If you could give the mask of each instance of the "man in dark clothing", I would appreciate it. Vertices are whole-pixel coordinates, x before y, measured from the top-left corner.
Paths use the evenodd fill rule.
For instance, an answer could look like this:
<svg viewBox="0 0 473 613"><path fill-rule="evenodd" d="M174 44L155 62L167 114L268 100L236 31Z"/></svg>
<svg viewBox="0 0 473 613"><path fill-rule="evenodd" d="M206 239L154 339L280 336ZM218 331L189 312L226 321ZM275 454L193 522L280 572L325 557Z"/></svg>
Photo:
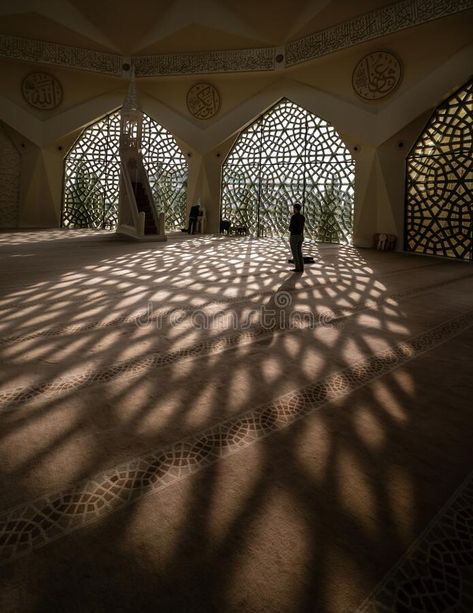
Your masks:
<svg viewBox="0 0 473 613"><path fill-rule="evenodd" d="M200 212L200 200L198 200L196 204L191 207L189 215L189 222L188 233L190 234L194 234L197 228L197 224Z"/></svg>
<svg viewBox="0 0 473 613"><path fill-rule="evenodd" d="M301 208L301 204L295 204L293 208L294 209L294 213L291 218L289 227L290 235L290 245L294 260L295 267L293 271L302 273L304 269L304 262L302 254L303 233L305 221L305 217L300 212Z"/></svg>

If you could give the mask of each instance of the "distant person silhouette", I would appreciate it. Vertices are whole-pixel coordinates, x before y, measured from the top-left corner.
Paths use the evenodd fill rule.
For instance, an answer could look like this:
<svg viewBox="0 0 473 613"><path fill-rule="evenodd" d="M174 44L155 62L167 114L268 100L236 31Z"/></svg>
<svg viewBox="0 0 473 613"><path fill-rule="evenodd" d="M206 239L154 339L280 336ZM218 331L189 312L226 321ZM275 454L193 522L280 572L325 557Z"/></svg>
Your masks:
<svg viewBox="0 0 473 613"><path fill-rule="evenodd" d="M198 220L200 212L201 203L199 198L196 203L191 207L189 215L189 219L188 234L193 234L196 232Z"/></svg>
<svg viewBox="0 0 473 613"><path fill-rule="evenodd" d="M293 207L294 213L291 218L289 227L290 235L290 245L294 260L295 267L292 271L302 273L304 270L304 262L302 253L303 233L305 221L305 217L300 213L301 209L301 205L295 203Z"/></svg>

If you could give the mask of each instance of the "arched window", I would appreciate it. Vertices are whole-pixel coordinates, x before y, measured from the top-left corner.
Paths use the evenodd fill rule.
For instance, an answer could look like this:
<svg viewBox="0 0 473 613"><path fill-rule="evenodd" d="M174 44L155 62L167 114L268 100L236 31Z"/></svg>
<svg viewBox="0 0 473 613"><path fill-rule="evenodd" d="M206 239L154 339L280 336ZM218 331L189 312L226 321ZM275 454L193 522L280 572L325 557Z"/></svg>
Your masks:
<svg viewBox="0 0 473 613"><path fill-rule="evenodd" d="M407 159L406 226L406 249L413 252L471 260L473 256L472 240L473 192L472 136L473 132L473 82L470 82L437 108Z"/></svg>
<svg viewBox="0 0 473 613"><path fill-rule="evenodd" d="M65 164L64 199L62 221L62 226L114 229L118 221L119 181L120 173L119 141L120 131L120 111L116 111L85 129L66 157ZM144 114L142 137L142 150L144 163L147 170L157 210L165 213L165 225L168 230L179 229L185 225L185 212L188 168L187 163L174 138L169 132L148 116Z"/></svg>
<svg viewBox="0 0 473 613"><path fill-rule="evenodd" d="M241 133L223 166L222 195L222 219L231 221L233 227L243 227L256 236L286 236L293 203L301 203L306 219L305 236L322 242L351 243L353 218L354 182L354 161L335 129L325 121L284 98Z"/></svg>

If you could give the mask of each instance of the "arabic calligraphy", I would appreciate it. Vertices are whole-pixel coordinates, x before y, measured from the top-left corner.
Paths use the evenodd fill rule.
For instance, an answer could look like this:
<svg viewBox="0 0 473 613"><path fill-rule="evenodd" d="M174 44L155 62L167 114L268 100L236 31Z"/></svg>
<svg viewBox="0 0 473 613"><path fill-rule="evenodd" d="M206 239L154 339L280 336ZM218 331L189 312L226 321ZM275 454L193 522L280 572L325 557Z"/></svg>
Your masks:
<svg viewBox="0 0 473 613"><path fill-rule="evenodd" d="M23 80L22 85L22 93L23 97L27 103L36 108L43 110L50 110L56 108L61 104L63 97L63 91L60 82L53 76L47 73L41 72L29 73Z"/></svg>
<svg viewBox="0 0 473 613"><path fill-rule="evenodd" d="M366 100L377 100L391 94L400 84L402 74L401 64L397 57L390 52L382 51L378 51L365 56L358 63L353 71L352 82L354 91L362 98Z"/></svg>
<svg viewBox="0 0 473 613"><path fill-rule="evenodd" d="M209 119L217 114L220 108L220 96L218 91L212 84L206 83L197 83L190 88L187 94L187 106L189 111L195 118L203 120Z"/></svg>

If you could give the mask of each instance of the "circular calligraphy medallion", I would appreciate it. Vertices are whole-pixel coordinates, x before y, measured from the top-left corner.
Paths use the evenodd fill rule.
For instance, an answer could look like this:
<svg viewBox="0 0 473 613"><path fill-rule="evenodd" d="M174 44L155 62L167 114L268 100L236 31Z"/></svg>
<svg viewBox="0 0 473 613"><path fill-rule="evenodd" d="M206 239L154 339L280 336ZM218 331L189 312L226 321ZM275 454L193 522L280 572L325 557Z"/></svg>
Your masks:
<svg viewBox="0 0 473 613"><path fill-rule="evenodd" d="M188 91L186 100L188 110L195 118L203 120L209 119L216 115L219 111L221 102L219 92L212 84L200 82L192 86Z"/></svg>
<svg viewBox="0 0 473 613"><path fill-rule="evenodd" d="M401 81L402 73L401 63L396 56L389 52L385 51L377 51L367 55L360 60L353 71L352 80L353 89L360 97L366 100L377 100L390 94L397 88Z"/></svg>
<svg viewBox="0 0 473 613"><path fill-rule="evenodd" d="M53 76L47 73L41 72L35 72L29 74L23 79L21 88L23 97L28 104L38 109L45 110L50 110L59 106L63 99L63 91L60 82Z"/></svg>

